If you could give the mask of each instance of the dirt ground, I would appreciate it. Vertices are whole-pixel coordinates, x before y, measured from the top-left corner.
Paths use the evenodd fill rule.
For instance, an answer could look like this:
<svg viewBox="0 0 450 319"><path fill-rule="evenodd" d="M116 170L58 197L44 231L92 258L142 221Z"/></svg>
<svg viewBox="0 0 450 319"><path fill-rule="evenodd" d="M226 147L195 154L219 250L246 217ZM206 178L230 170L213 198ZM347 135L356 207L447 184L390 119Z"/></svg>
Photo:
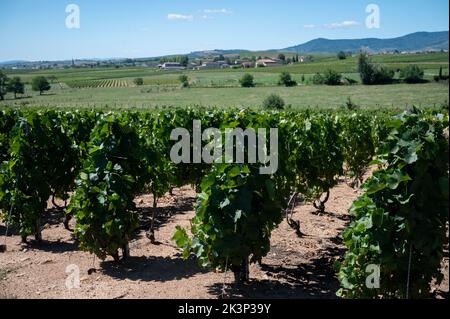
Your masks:
<svg viewBox="0 0 450 319"><path fill-rule="evenodd" d="M6 238L7 252L0 254L0 298L111 298L115 299L130 298L219 298L225 292L225 298L336 298L335 294L339 286L332 263L344 254L341 234L350 220L347 210L359 194L342 181L331 193L324 215L318 216L311 205L300 205L295 208L294 219L301 221L301 231L306 235L300 239L284 220L273 233L270 252L260 265L251 265L250 270L251 283L238 289L232 286L233 274L210 271L199 268L194 260L183 261L171 238L177 225L188 227L194 215L195 192L189 187L174 190L173 196L168 195L159 201L156 238L160 245L152 245L145 235L145 230L150 226L152 199L151 195L140 196L136 201L143 213L142 226L130 244L131 256L129 260L116 264L110 258L103 262L89 253L79 251L71 235L61 224L63 213L54 209L48 215L43 232L43 242L38 245L33 243L28 247L21 247L20 236L14 234ZM449 284L448 250L443 263L444 283L433 288L437 298L448 298ZM80 286L70 289L66 287L67 278L75 274L79 268ZM0 224L0 244L4 243L5 226Z"/></svg>

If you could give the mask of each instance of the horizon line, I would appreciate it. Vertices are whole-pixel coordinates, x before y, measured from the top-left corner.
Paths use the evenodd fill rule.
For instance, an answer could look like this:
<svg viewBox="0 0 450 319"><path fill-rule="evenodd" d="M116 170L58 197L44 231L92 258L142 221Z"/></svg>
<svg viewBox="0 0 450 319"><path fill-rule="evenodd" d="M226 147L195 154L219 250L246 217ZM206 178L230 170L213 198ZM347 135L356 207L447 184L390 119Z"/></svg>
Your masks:
<svg viewBox="0 0 450 319"><path fill-rule="evenodd" d="M188 53L174 53L170 54L149 56L131 57L96 57L88 58L84 57L80 58L80 57L75 58L75 57L60 59L51 60L47 59L35 60L30 60L17 58L17 59L0 60L1 64L17 62L31 63L44 62L59 62L75 60L77 61L84 60L92 61L95 60L110 60L133 59L153 59L174 56L183 55L187 55L198 52L216 51L220 51L261 52L280 51L291 48L303 45L312 41L317 40L329 40L333 41L346 40L358 40L371 39L386 40L399 38L414 34L421 33L435 33L450 32L449 30L443 30L439 31L417 31L405 34L401 36L382 38L373 38L369 37L361 38L325 38L321 37L313 38L309 40L299 44L289 46L284 48L278 49L211 49L200 49L192 51Z"/></svg>

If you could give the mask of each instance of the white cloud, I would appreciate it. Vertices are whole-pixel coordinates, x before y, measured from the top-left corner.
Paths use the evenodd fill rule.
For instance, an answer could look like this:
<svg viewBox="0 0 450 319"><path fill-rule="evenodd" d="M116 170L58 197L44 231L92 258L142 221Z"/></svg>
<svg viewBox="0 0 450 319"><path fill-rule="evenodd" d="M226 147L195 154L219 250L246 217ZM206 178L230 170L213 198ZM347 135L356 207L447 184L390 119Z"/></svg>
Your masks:
<svg viewBox="0 0 450 319"><path fill-rule="evenodd" d="M303 26L305 27L303 28L312 29L317 27L317 26L313 24L308 24Z"/></svg>
<svg viewBox="0 0 450 319"><path fill-rule="evenodd" d="M213 20L214 18L213 17L206 14L205 14L200 17L204 20Z"/></svg>
<svg viewBox="0 0 450 319"><path fill-rule="evenodd" d="M360 25L360 23L356 21L343 21L343 22L327 24L324 26L327 28L333 29L342 28L346 28L358 26Z"/></svg>
<svg viewBox="0 0 450 319"><path fill-rule="evenodd" d="M203 12L207 14L229 14L232 12L226 9L204 9Z"/></svg>
<svg viewBox="0 0 450 319"><path fill-rule="evenodd" d="M178 14L170 13L172 14L168 14L167 19L170 20L177 20L188 21L192 21L194 20L194 16L192 15L188 15Z"/></svg>

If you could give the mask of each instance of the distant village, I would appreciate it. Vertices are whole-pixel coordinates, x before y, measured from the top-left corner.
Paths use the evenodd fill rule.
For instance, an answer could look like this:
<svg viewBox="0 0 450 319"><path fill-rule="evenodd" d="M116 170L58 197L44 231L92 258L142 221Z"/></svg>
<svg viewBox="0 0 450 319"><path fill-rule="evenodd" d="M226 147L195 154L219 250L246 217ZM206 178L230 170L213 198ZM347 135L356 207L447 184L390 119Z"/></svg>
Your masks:
<svg viewBox="0 0 450 319"><path fill-rule="evenodd" d="M93 68L103 68L138 67L153 68L163 70L184 70L223 69L230 68L234 69L243 68L248 68L269 67L295 63L313 62L313 56L299 56L287 57L283 54L279 54L277 58L255 56L242 58L238 55L229 56L225 57L222 55L191 58L185 56L167 57L159 59L122 59L100 60L82 60L54 61L40 61L32 62L18 61L2 64L0 68L16 70L25 69L34 69L38 70L47 69Z"/></svg>
<svg viewBox="0 0 450 319"><path fill-rule="evenodd" d="M313 56L297 56L286 58L285 54L279 54L278 58L263 57L254 57L241 59L239 56L235 58L225 58L222 56L215 57L214 59L205 61L199 60L185 64L178 62L166 62L158 64L158 68L162 70L180 70L189 69L196 70L219 69L225 69L230 68L234 69L245 68L243 69L266 67L272 67L295 63L300 62L298 63L313 62Z"/></svg>
<svg viewBox="0 0 450 319"><path fill-rule="evenodd" d="M38 70L51 69L90 68L107 68L138 67L151 68L170 71L171 70L197 70L220 69L238 69L242 68L247 69L251 68L272 67L289 64L306 63L315 61L313 55L302 55L290 53L284 53L272 54L278 57L258 56L250 56L242 57L238 54L231 54L225 56L221 54L190 57L188 55L157 58L119 59L98 60L82 59L76 59L61 61L37 61L33 62L25 61L13 61L0 63L0 69L18 70L23 69L33 69ZM376 55L395 54L413 54L434 53L437 51L401 52L397 51L379 53ZM347 56L353 55L353 52L346 52ZM448 50L443 51L448 53Z"/></svg>

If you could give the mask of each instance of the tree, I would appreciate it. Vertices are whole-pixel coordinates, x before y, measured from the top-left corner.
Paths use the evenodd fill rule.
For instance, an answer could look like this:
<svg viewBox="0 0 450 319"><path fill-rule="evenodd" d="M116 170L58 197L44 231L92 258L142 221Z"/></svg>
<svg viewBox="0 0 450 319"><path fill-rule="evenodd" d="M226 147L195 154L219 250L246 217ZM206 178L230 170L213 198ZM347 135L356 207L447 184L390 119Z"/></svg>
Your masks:
<svg viewBox="0 0 450 319"><path fill-rule="evenodd" d="M182 66L187 67L189 62L189 59L187 55L183 56L178 57L178 61L176 62L179 62Z"/></svg>
<svg viewBox="0 0 450 319"><path fill-rule="evenodd" d="M435 81L438 82L442 80L444 81L449 79L449 76L443 74L443 70L442 65L439 70L439 71L438 75L435 75L434 78Z"/></svg>
<svg viewBox="0 0 450 319"><path fill-rule="evenodd" d="M180 55L182 56L169 57L165 57L160 59L160 63L171 62L176 62L181 64L182 66L187 67L187 66L189 62L189 57L186 55Z"/></svg>
<svg viewBox="0 0 450 319"><path fill-rule="evenodd" d="M24 84L21 80L20 77L14 77L8 82L7 87L7 91L10 92L14 93L14 97L15 99L17 98L17 94L24 94Z"/></svg>
<svg viewBox="0 0 450 319"><path fill-rule="evenodd" d="M346 53L342 51L341 51L337 54L337 58L340 60L345 60L347 57Z"/></svg>
<svg viewBox="0 0 450 319"><path fill-rule="evenodd" d="M282 62L286 62L286 56L284 54L280 53L278 56L278 59L284 61Z"/></svg>
<svg viewBox="0 0 450 319"><path fill-rule="evenodd" d="M51 87L48 81L45 77L41 76L39 76L32 79L32 90L34 91L38 91L41 96L43 92L46 91L50 90Z"/></svg>
<svg viewBox="0 0 450 319"><path fill-rule="evenodd" d="M254 77L250 74L244 74L240 80L241 87L250 88L248 87L253 87L255 86L254 81Z"/></svg>
<svg viewBox="0 0 450 319"><path fill-rule="evenodd" d="M144 82L143 78L135 78L133 82L134 82L135 85L140 86L144 84Z"/></svg>
<svg viewBox="0 0 450 319"><path fill-rule="evenodd" d="M312 80L313 84L318 85L324 84L324 78L320 73L316 73L313 77Z"/></svg>
<svg viewBox="0 0 450 319"><path fill-rule="evenodd" d="M368 84L373 84L373 79L375 71L374 68L371 63L370 59L366 53L361 52L359 56L358 57L358 71L360 74L361 79L363 84L370 85Z"/></svg>
<svg viewBox="0 0 450 319"><path fill-rule="evenodd" d="M384 67L373 64L368 56L365 52L361 52L358 58L358 71L360 74L361 79L363 84L367 85L386 84L392 83L395 73L394 71Z"/></svg>
<svg viewBox="0 0 450 319"><path fill-rule="evenodd" d="M283 85L287 87L297 86L295 85L297 85L296 81L293 80L289 72L283 72L280 74L279 85Z"/></svg>
<svg viewBox="0 0 450 319"><path fill-rule="evenodd" d="M225 59L225 58L222 54L216 57L214 57L213 61L216 62L220 61L224 61Z"/></svg>
<svg viewBox="0 0 450 319"><path fill-rule="evenodd" d="M400 71L400 76L405 82L410 84L417 83L422 83L424 80L424 70L416 65L410 65Z"/></svg>
<svg viewBox="0 0 450 319"><path fill-rule="evenodd" d="M181 82L181 86L184 88L189 87L189 80L188 76L183 74L179 76L179 81Z"/></svg>
<svg viewBox="0 0 450 319"><path fill-rule="evenodd" d="M280 110L284 109L285 103L283 99L278 95L275 94L271 94L264 100L262 105L264 109L271 109Z"/></svg>
<svg viewBox="0 0 450 319"><path fill-rule="evenodd" d="M339 85L341 84L342 74L336 71L330 69L325 72L323 78L324 80L324 84L329 85Z"/></svg>
<svg viewBox="0 0 450 319"><path fill-rule="evenodd" d="M6 95L7 91L7 86L8 78L1 70L0 73L0 100L4 100L4 95Z"/></svg>

